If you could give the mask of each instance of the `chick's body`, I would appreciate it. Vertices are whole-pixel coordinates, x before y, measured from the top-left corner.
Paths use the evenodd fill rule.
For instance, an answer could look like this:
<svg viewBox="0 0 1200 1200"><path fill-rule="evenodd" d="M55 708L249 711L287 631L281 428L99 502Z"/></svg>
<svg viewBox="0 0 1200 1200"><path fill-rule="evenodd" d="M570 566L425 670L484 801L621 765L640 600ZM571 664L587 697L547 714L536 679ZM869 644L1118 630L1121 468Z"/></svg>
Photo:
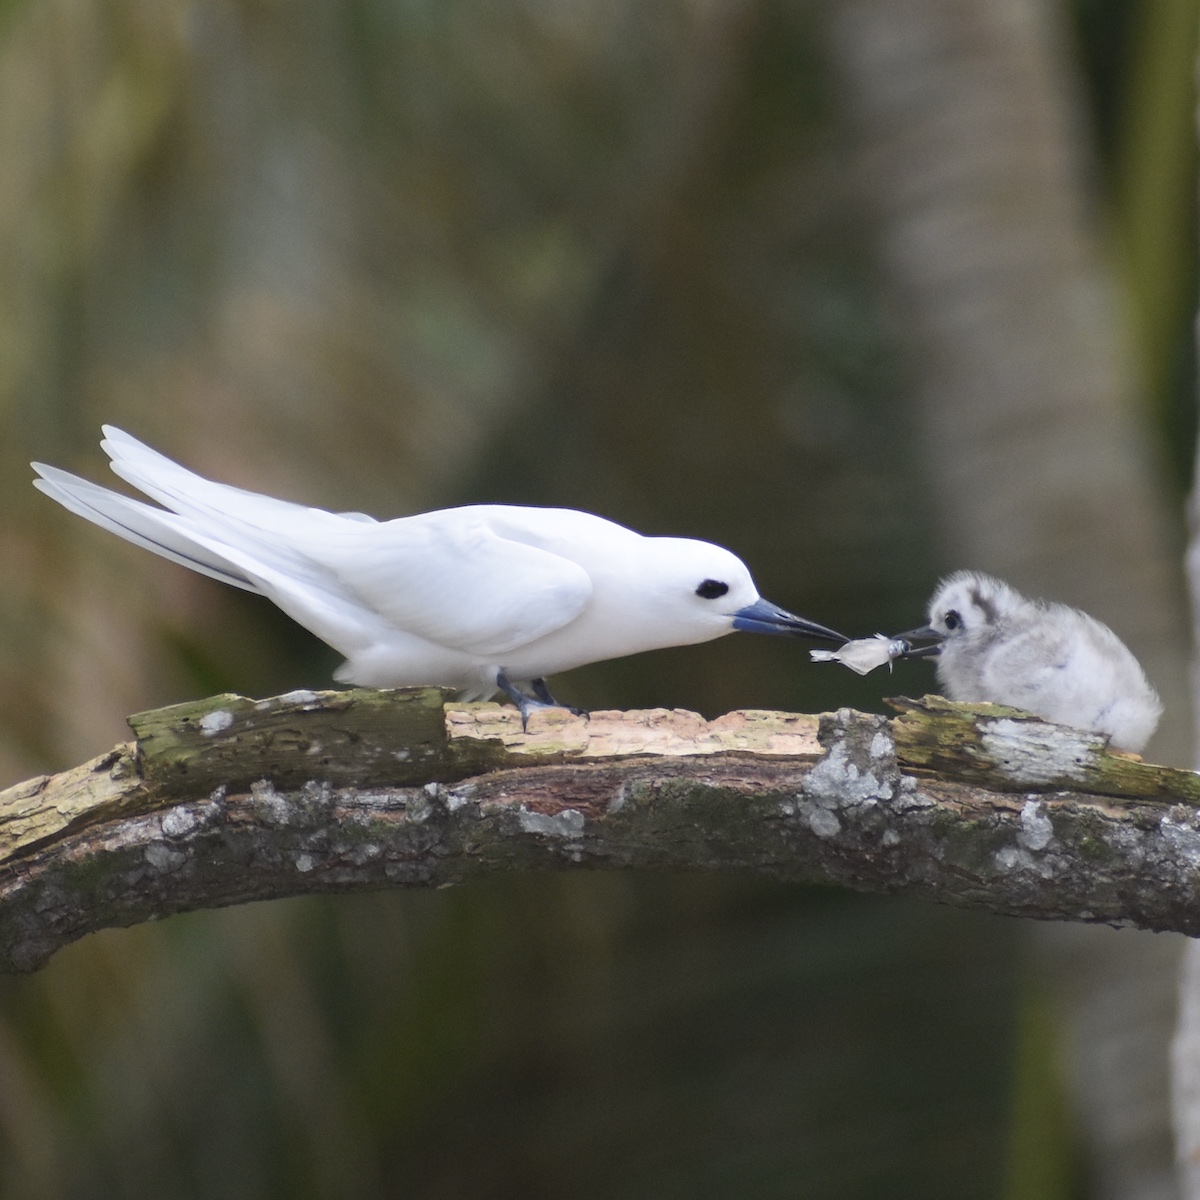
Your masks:
<svg viewBox="0 0 1200 1200"><path fill-rule="evenodd" d="M938 682L949 699L966 702L993 702L1020 708L1055 722L1108 734L1115 748L1139 753L1152 735L1162 714L1162 703L1133 654L1107 626L1079 610L1064 605L1027 599L1002 581L974 572L960 572L942 581L929 604L930 627L943 637L936 667Z"/></svg>

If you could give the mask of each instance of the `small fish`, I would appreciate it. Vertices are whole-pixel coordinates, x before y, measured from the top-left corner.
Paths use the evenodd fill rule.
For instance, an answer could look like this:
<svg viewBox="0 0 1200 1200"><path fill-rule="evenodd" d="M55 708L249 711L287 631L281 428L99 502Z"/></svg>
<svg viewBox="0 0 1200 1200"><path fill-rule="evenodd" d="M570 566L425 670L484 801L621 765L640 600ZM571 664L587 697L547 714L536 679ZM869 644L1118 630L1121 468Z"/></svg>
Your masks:
<svg viewBox="0 0 1200 1200"><path fill-rule="evenodd" d="M810 649L810 659L815 662L838 662L861 675L867 674L886 663L890 670L894 660L909 653L913 647L904 638L892 638L880 633L872 637L850 640L837 649Z"/></svg>

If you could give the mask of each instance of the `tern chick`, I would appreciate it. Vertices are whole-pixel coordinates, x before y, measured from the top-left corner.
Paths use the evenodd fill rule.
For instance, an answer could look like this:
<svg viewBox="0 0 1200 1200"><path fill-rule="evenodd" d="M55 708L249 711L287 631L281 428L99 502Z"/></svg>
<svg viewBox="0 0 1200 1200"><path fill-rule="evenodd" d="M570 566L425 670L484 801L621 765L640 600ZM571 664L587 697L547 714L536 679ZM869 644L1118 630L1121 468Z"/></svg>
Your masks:
<svg viewBox="0 0 1200 1200"><path fill-rule="evenodd" d="M131 499L53 467L35 463L35 486L74 513L150 551L226 583L264 596L346 657L335 678L367 687L446 685L478 700L503 690L519 707L524 725L533 710L553 705L545 675L646 650L705 642L738 630L844 642L842 635L762 600L744 563L725 548L693 539L643 536L596 515L563 509L486 505L455 508L379 522L360 513L337 514L268 497L201 478L115 427L105 426L102 444L116 473L164 507Z"/></svg>
<svg viewBox="0 0 1200 1200"><path fill-rule="evenodd" d="M940 582L928 605L929 625L897 636L902 640L932 641L932 645L910 651L911 656L935 655L938 682L948 699L965 702L992 702L1022 709L1051 721L1107 734L1113 748L1139 753L1157 728L1164 706L1132 653L1107 626L1079 610L1060 604L1027 599L1002 581L973 571L961 571Z"/></svg>

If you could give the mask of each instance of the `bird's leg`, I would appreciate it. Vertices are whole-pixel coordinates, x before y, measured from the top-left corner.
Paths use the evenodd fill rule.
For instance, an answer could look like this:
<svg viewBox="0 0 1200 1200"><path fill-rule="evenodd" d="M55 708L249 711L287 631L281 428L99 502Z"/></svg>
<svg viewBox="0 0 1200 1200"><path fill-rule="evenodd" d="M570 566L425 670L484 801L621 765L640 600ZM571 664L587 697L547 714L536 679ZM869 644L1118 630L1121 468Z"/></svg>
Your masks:
<svg viewBox="0 0 1200 1200"><path fill-rule="evenodd" d="M528 695L517 687L502 669L497 672L496 687L503 691L518 708L521 715L523 731L527 731L528 719L533 712L549 708L565 709L574 715L588 716L586 711L560 703L551 695L543 678L531 680L530 685L535 696Z"/></svg>
<svg viewBox="0 0 1200 1200"><path fill-rule="evenodd" d="M527 731L527 726L530 715L536 711L555 706L553 702L532 697L519 690L508 678L502 668L496 674L496 686L507 695L520 711L523 732Z"/></svg>
<svg viewBox="0 0 1200 1200"><path fill-rule="evenodd" d="M549 690L545 679L540 677L531 680L530 685L535 696L544 704L565 709L573 715L588 718L590 714L584 709L565 704L555 699Z"/></svg>

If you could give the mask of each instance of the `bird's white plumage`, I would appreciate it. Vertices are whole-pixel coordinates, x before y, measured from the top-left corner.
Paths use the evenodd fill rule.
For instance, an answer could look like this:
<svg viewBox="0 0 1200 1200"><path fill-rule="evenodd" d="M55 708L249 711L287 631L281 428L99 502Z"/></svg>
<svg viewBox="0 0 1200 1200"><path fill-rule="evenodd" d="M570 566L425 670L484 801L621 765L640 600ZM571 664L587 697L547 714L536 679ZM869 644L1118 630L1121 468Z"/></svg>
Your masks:
<svg viewBox="0 0 1200 1200"><path fill-rule="evenodd" d="M928 605L929 626L943 638L936 662L937 679L948 698L959 701L998 703L1020 708L1055 722L1108 734L1114 747L1139 753L1154 732L1162 713L1162 703L1132 653L1108 627L1081 611L1064 605L1027 599L1000 579L964 570L940 582Z"/></svg>
<svg viewBox="0 0 1200 1200"><path fill-rule="evenodd" d="M34 463L38 487L71 511L155 553L227 583L264 595L346 657L337 678L366 686L447 685L480 697L496 691L499 671L509 680L532 680L583 664L655 648L708 641L732 631L739 610L762 603L745 564L722 547L688 539L648 538L597 516L572 510L490 505L463 507L380 522L357 513L337 514L268 497L201 478L115 427L105 426L102 445L118 475L161 505L162 509L111 491L56 468ZM725 590L716 598L699 595L698 586L717 580Z"/></svg>

